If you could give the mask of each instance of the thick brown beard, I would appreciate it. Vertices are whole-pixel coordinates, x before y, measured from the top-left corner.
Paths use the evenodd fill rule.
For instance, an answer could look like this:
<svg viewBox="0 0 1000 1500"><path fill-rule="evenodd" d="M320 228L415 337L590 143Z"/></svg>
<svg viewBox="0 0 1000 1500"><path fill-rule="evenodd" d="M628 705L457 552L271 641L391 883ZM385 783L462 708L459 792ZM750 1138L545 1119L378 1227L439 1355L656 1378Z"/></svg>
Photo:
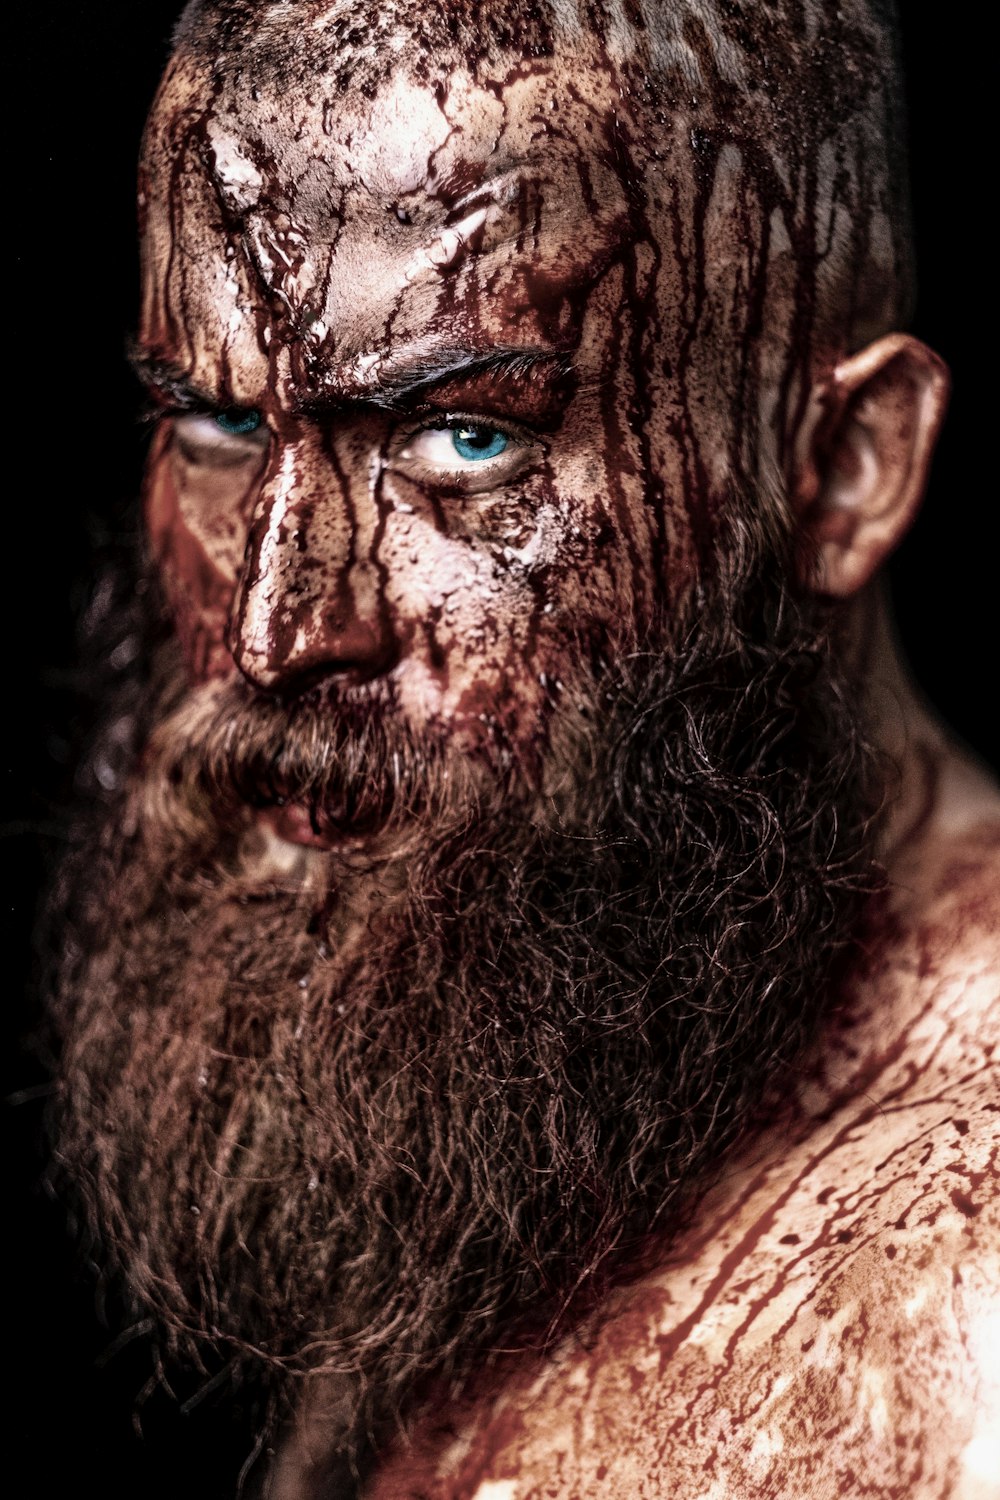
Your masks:
<svg viewBox="0 0 1000 1500"><path fill-rule="evenodd" d="M474 1361L528 1337L544 1344L595 1301L652 1236L669 1237L725 1152L813 1038L865 892L876 882L869 859L871 759L823 629L789 599L771 559L718 587L696 630L594 683L560 753L574 752L573 806L556 809L514 772L460 763L440 744L393 732L378 704L331 721L320 699L285 710L224 695L218 702L162 692L144 768L60 883L61 967L51 1006L64 1040L58 1156L137 1312L152 1312L167 1356L207 1371L226 1361L257 1370L276 1414L294 1400L300 1376L323 1368L342 1377L331 1448L359 1454L414 1406L430 1380L460 1380ZM281 791L344 815L345 797L364 800L405 840L405 856L365 862L324 855L322 878L263 880L248 851L246 801L271 802ZM373 897L370 918L358 920L358 894Z"/></svg>

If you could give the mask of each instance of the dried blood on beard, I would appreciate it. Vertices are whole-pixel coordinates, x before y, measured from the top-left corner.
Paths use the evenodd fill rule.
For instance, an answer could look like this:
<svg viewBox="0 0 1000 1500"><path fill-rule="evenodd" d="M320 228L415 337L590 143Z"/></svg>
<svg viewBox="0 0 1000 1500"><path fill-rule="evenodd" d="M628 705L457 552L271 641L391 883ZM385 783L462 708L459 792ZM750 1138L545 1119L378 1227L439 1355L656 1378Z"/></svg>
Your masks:
<svg viewBox="0 0 1000 1500"><path fill-rule="evenodd" d="M358 1452L437 1379L462 1374L484 1350L552 1336L604 1292L611 1276L653 1236L669 1236L731 1142L808 1046L873 874L868 853L873 765L822 626L788 598L775 555L737 556L734 548L693 628L591 686L588 734L577 738L576 817L516 816L518 789L485 774L459 792L440 771L448 753L395 740L375 713L341 745L377 802L421 810L420 835L396 864L355 866L330 854L323 878L262 880L240 860L239 795L266 796L277 728L258 716L237 754L223 753L226 708L179 744L164 735L61 888L62 969L51 1003L64 1040L59 1150L89 1218L136 1305L155 1314L163 1347L174 1360L235 1359L259 1370L277 1413L294 1400L298 1375L322 1367L341 1374L343 1396L330 1447ZM314 751L295 771L318 804L346 773L310 724L289 752ZM394 889L338 941L339 891Z"/></svg>

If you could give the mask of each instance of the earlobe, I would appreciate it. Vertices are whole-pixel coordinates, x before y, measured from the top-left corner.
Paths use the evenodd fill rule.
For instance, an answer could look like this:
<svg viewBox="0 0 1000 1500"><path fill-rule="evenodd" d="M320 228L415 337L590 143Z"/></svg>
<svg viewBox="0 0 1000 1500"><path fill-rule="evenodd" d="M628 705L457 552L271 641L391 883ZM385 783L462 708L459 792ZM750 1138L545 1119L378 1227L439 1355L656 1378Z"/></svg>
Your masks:
<svg viewBox="0 0 1000 1500"><path fill-rule="evenodd" d="M947 403L949 378L946 366L930 349L909 335L892 334L841 362L817 392L799 435L794 493L798 516L802 578L815 592L836 598L850 596L865 585L902 538L914 518L924 492L934 446Z"/></svg>

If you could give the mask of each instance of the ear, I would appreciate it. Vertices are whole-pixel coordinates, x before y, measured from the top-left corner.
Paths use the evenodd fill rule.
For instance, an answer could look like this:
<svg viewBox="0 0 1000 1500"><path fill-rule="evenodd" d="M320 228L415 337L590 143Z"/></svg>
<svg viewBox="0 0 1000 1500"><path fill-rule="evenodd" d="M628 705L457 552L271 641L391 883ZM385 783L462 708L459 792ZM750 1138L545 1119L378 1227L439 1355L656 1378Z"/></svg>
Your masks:
<svg viewBox="0 0 1000 1500"><path fill-rule="evenodd" d="M846 597L863 588L905 533L917 512L926 484L933 449L947 403L950 382L946 366L924 344L907 335L893 333L841 362L813 394L797 440L793 498L798 518L802 580L816 592L832 597Z"/></svg>

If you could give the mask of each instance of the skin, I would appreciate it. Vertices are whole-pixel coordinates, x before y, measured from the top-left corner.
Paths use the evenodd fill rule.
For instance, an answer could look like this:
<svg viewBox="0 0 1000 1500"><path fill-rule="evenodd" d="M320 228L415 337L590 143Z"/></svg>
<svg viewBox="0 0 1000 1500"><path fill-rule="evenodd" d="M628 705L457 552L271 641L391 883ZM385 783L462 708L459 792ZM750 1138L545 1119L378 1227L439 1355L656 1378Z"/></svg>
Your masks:
<svg viewBox="0 0 1000 1500"><path fill-rule="evenodd" d="M939 362L912 339L886 331L863 349L798 333L779 264L762 288L774 341L754 349L754 376L734 404L731 360L748 362L749 342L711 340L689 298L699 201L679 119L665 144L672 205L637 205L628 183L644 178L624 108L627 170L608 156L615 91L607 57L584 50L512 66L489 88L452 59L443 90L399 70L366 97L234 83L212 92L203 65L182 52L167 72L148 136L142 184L146 278L138 364L165 413L151 452L145 504L151 545L194 680L241 674L263 692L292 694L327 678L480 757L515 759L544 781L565 773L545 751L580 676L581 651L621 652L642 641L664 599L679 617L696 603L729 483L778 472L802 541L802 578L845 605L846 630L879 737L899 768L897 802L882 834L893 894L872 921L869 965L850 982L817 1074L789 1104L789 1119L735 1161L665 1264L614 1297L591 1328L549 1360L483 1376L469 1404L426 1426L374 1476L371 1495L512 1500L583 1495L684 1497L855 1493L978 1500L993 1495L991 1416L997 1397L987 1294L996 1277L998 1230L988 1186L996 1155L992 1027L1000 798L918 705L899 668L871 580L918 505L947 387ZM715 208L700 274L708 302L732 329L745 297L725 247L738 240L741 162L721 152L712 163ZM271 1485L273 1500L307 1500L322 1447L323 1390L307 1398ZM452 468L455 420L505 432L512 445L486 477ZM234 408L259 411L263 426L243 435L220 431L217 416ZM312 841L293 808L277 829L282 842ZM499 370L482 364L499 349L524 356Z"/></svg>
<svg viewBox="0 0 1000 1500"><path fill-rule="evenodd" d="M797 1093L786 1117L740 1152L661 1267L618 1293L596 1319L549 1361L525 1361L499 1382L488 1376L467 1409L426 1425L415 1446L385 1463L368 1493L372 1500L533 1500L540 1496L694 1500L847 1495L992 1500L1000 1491L1000 1372L996 1355L1000 1225L997 1203L997 975L1000 965L994 894L1000 843L995 796L928 728L921 740L933 812L894 849L892 898L867 935L871 958L848 986L845 1005L826 1035L820 1070ZM308 1494L310 1430L305 1424L289 1461L290 1482L276 1496Z"/></svg>

